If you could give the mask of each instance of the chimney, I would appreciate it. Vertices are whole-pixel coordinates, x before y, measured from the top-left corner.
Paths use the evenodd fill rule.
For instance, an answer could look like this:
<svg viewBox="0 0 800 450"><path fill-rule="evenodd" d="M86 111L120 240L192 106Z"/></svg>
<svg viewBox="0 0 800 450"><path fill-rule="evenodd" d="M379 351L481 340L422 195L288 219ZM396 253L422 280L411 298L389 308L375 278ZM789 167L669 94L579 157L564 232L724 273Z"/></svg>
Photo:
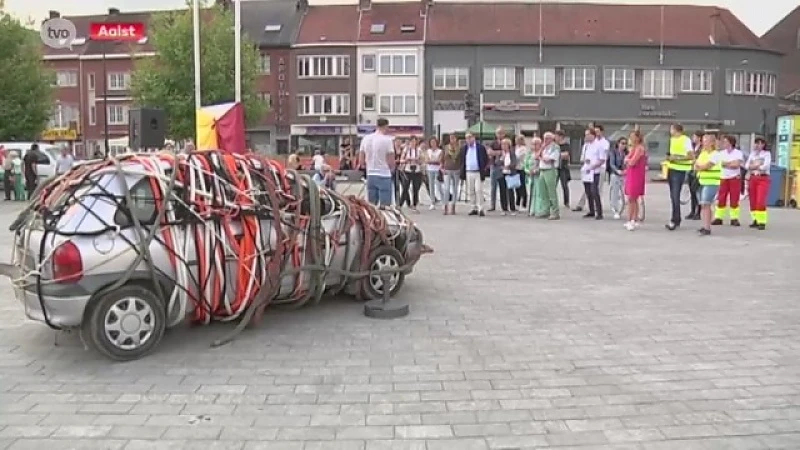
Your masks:
<svg viewBox="0 0 800 450"><path fill-rule="evenodd" d="M296 5L296 9L299 11L304 11L308 9L309 8L309 4L308 0L297 0Z"/></svg>
<svg viewBox="0 0 800 450"><path fill-rule="evenodd" d="M118 8L112 7L108 9L108 15L112 15L111 16L120 14L120 10Z"/></svg>
<svg viewBox="0 0 800 450"><path fill-rule="evenodd" d="M49 19L53 19L60 18L60 14L59 11L51 10L49 12Z"/></svg>
<svg viewBox="0 0 800 450"><path fill-rule="evenodd" d="M371 9L371 0L359 0L359 10L365 11Z"/></svg>

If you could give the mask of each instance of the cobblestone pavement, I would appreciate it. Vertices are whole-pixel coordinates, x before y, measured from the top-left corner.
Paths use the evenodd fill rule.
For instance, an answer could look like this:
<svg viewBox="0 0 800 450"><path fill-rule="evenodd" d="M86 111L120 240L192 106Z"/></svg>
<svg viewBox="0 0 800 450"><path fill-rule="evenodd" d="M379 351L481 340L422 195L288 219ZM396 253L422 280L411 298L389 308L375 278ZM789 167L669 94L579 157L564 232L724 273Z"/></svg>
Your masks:
<svg viewBox="0 0 800 450"><path fill-rule="evenodd" d="M437 253L422 260L401 295L411 302L412 315L394 322L365 319L358 304L349 299L330 300L317 307L296 311L272 311L261 325L226 347L210 349L209 342L231 328L228 324L169 332L156 353L140 361L118 365L85 350L75 335L62 336L54 347L54 334L42 325L26 321L7 280L0 281L0 449L89 449L454 450L556 448L633 450L754 449L800 449L800 290L798 286L800 211L773 211L773 224L767 232L722 227L707 239L695 235L696 222L672 234L661 226L666 215L665 186L653 185L648 200L648 223L636 233L623 231L620 221L585 221L573 212L557 223L521 217L445 217L427 210L417 217ZM0 204L0 226L5 229L16 207ZM10 237L4 231L0 254L9 255Z"/></svg>

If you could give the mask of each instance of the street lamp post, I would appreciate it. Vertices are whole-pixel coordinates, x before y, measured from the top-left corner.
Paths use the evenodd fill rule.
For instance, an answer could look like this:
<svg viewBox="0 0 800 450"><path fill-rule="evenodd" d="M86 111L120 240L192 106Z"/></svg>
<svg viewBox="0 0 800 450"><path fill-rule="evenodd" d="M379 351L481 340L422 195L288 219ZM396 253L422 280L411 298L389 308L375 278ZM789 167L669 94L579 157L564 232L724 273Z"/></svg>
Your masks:
<svg viewBox="0 0 800 450"><path fill-rule="evenodd" d="M109 121L108 117L110 110L108 100L108 85L109 81L107 67L107 41L101 41L102 59L103 92L103 104L104 110L103 114L104 144L104 154L107 159L110 153L109 134ZM107 23L109 18L117 15L119 11L112 7L108 12L103 21Z"/></svg>

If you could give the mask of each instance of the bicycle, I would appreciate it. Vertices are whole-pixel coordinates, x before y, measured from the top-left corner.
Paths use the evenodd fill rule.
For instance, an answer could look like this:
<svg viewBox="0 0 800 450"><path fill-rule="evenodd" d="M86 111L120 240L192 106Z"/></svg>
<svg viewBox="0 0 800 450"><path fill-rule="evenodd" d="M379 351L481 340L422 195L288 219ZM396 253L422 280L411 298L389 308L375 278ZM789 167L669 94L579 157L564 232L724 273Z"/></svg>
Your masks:
<svg viewBox="0 0 800 450"><path fill-rule="evenodd" d="M613 211L617 211L622 215L625 211L627 206L626 197L624 193L624 176L622 176L619 184L616 188L612 185L609 190L609 204ZM637 220L640 222L644 222L646 215L646 209L644 195L638 198L639 210L639 214ZM618 201L614 204L615 196Z"/></svg>

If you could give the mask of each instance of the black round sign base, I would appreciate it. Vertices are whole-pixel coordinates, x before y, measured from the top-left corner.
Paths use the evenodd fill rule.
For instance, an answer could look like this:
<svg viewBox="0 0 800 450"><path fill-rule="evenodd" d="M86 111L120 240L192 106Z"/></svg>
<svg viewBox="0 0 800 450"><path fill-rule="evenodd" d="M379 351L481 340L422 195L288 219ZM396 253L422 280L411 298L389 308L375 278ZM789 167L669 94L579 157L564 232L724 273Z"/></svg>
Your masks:
<svg viewBox="0 0 800 450"><path fill-rule="evenodd" d="M408 303L398 299L392 299L388 301L380 300L373 300L366 303L364 307L364 313L367 317L379 319L393 319L407 316L410 311Z"/></svg>

